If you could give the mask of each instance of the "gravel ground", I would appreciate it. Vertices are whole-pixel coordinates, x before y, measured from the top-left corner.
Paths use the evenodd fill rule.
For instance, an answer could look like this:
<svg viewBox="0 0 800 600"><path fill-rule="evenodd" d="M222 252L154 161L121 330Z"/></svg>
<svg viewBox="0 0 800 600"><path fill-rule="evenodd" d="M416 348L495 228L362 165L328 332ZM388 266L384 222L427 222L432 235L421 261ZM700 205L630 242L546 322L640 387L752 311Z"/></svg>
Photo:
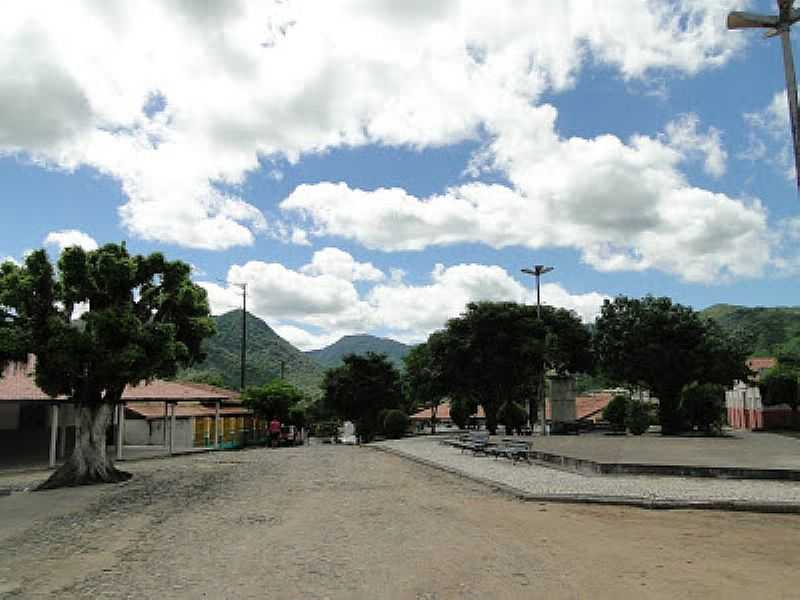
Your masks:
<svg viewBox="0 0 800 600"><path fill-rule="evenodd" d="M437 600L451 598L790 598L800 587L797 553L800 517L695 511L656 512L617 507L523 503L481 485L383 452L357 447L321 446L287 449L216 453L126 464L136 477L123 484L37 492L16 492L0 498L0 598L148 598L391 599ZM474 463L492 463L483 459L463 458ZM34 483L32 474L16 481Z"/></svg>
<svg viewBox="0 0 800 600"><path fill-rule="evenodd" d="M585 475L535 464L529 465L522 463L513 464L508 460L464 453L454 447L442 444L439 440L420 436L376 444L480 478L498 482L535 495L592 495L644 499L700 501L717 500L730 501L800 503L800 482L783 482L756 480L731 480L707 478L664 477L613 475Z"/></svg>

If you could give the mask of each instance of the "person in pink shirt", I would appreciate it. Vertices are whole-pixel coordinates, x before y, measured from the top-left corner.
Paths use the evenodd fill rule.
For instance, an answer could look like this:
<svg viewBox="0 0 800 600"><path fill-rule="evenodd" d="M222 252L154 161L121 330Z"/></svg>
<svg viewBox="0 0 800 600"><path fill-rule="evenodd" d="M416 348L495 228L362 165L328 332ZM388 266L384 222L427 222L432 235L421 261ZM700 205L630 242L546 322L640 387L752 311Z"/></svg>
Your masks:
<svg viewBox="0 0 800 600"><path fill-rule="evenodd" d="M270 423L268 429L269 433L270 447L277 447L280 442L281 426L280 422L275 415Z"/></svg>

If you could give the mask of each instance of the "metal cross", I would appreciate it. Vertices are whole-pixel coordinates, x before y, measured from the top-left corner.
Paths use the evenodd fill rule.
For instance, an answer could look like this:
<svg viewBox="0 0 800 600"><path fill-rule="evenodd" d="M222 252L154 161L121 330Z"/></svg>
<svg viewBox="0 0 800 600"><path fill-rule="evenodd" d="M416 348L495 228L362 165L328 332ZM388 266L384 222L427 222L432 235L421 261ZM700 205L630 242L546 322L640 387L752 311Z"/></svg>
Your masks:
<svg viewBox="0 0 800 600"><path fill-rule="evenodd" d="M727 29L758 28L765 28L770 30L764 36L765 38L780 35L782 43L785 74L795 161L797 187L800 192L800 136L798 128L798 92L790 36L790 27L800 19L800 9L793 8L793 0L777 0L779 15L764 15L737 11L729 13L727 20Z"/></svg>

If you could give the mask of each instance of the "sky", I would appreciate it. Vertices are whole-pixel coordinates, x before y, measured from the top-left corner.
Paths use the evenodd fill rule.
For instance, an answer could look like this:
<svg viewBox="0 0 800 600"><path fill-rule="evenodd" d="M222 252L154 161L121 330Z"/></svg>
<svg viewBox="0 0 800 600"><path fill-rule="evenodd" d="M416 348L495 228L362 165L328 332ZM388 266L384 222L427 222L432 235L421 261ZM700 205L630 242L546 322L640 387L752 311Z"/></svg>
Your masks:
<svg viewBox="0 0 800 600"><path fill-rule="evenodd" d="M476 300L535 302L534 281L520 270L538 263L555 268L542 278L542 302L574 310L586 322L594 320L606 298L655 294L700 309L718 303L764 306L798 305L800 202L794 179L780 43L755 31L726 31L725 18L730 9L775 13L772 0L492 0L332 0L214 1L171 0L32 2L5 5L0 31L0 260L22 261L27 251L44 246L54 260L63 247L125 241L131 253L160 252L192 264L194 280L206 289L215 315L242 306L240 284L247 283L247 307L302 350L322 347L347 334L368 333L417 343Z"/></svg>

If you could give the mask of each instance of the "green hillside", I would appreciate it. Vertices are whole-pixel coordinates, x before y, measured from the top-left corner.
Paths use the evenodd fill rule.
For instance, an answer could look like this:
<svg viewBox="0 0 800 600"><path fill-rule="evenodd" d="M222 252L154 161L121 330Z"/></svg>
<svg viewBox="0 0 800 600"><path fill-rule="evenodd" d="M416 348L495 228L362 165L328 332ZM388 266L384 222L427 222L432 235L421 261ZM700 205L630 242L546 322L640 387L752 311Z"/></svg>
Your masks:
<svg viewBox="0 0 800 600"><path fill-rule="evenodd" d="M260 385L280 377L282 361L284 365L284 376L286 380L313 397L319 397L322 393L320 387L325 370L311 359L277 334L262 320L248 313L247 318L247 366L245 374L246 385ZM205 374L219 374L227 386L238 389L240 381L240 363L242 314L242 310L235 310L220 316L214 317L218 332L204 343L208 358L204 362L181 374L179 378L197 378Z"/></svg>
<svg viewBox="0 0 800 600"><path fill-rule="evenodd" d="M716 321L726 330L730 332L742 332L748 335L752 341L751 350L752 356L773 356L780 347L800 353L800 307L750 307L722 304L718 304L704 309L701 314Z"/></svg>
<svg viewBox="0 0 800 600"><path fill-rule="evenodd" d="M343 337L333 344L322 349L306 352L306 355L312 358L325 369L337 367L342 364L342 358L349 354L363 355L370 352L385 354L392 363L399 369L403 369L403 359L412 347L390 339L367 335L351 335Z"/></svg>

